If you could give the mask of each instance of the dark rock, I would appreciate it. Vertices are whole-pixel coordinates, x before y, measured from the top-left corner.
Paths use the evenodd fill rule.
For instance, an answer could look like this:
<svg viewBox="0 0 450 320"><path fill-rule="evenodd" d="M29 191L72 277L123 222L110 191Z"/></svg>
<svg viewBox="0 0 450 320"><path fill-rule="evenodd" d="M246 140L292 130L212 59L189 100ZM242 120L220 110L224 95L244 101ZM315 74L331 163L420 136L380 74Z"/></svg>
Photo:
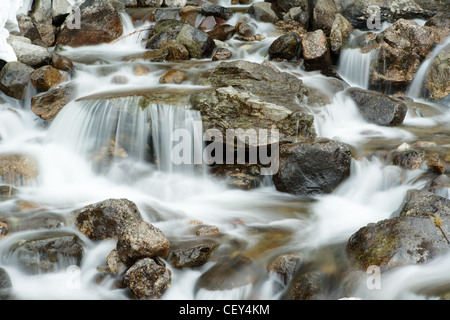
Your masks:
<svg viewBox="0 0 450 320"><path fill-rule="evenodd" d="M57 53L53 53L52 56L52 58L51 65L55 68L59 70L67 71L71 71L72 70L74 66L72 60L68 58Z"/></svg>
<svg viewBox="0 0 450 320"><path fill-rule="evenodd" d="M337 187L350 175L351 159L351 153L348 147L341 143L331 140L323 138L318 138L281 146L280 148L279 171L272 177L277 191L286 192L297 195L309 195L326 193L330 193Z"/></svg>
<svg viewBox="0 0 450 320"><path fill-rule="evenodd" d="M280 20L276 13L272 8L272 4L268 2L256 2L252 4L248 10L248 13L256 19L257 21L273 23L274 24L278 21Z"/></svg>
<svg viewBox="0 0 450 320"><path fill-rule="evenodd" d="M92 45L111 42L116 39L122 34L123 30L122 22L119 14L115 7L108 0L88 0L80 5L81 19L81 27L79 28L75 27L71 29L70 25L75 19L75 11L70 14L62 25L56 37L56 44L65 45L76 47L87 45Z"/></svg>
<svg viewBox="0 0 450 320"><path fill-rule="evenodd" d="M212 53L215 48L215 44L213 39L205 32L197 28L195 28L190 25L184 25L181 29L176 38L177 42L185 46L189 53L191 58L200 59L210 57Z"/></svg>
<svg viewBox="0 0 450 320"><path fill-rule="evenodd" d="M209 2L207 2L201 6L201 14L205 15L206 16L213 16L218 17L225 20L229 20L233 15L233 11L231 9Z"/></svg>
<svg viewBox="0 0 450 320"><path fill-rule="evenodd" d="M171 251L169 257L171 265L176 268L195 267L202 266L210 260L211 256L214 251L219 245L219 243L213 240L203 240L201 241L190 241L176 242L175 244L171 244Z"/></svg>
<svg viewBox="0 0 450 320"><path fill-rule="evenodd" d="M130 223L129 221L126 226L122 228L121 232L118 236L117 251L122 262L128 267L132 265L140 259L147 258L155 258L159 257L164 258L167 256L170 246L169 242L162 231L147 222L141 221Z"/></svg>
<svg viewBox="0 0 450 320"><path fill-rule="evenodd" d="M211 175L214 177L223 179L229 187L242 190L248 190L260 187L263 181L263 177L261 174L261 169L259 165L254 165L225 164L223 165L212 166L211 171Z"/></svg>
<svg viewBox="0 0 450 320"><path fill-rule="evenodd" d="M236 31L234 26L227 24L224 24L220 25L216 25L212 30L208 32L208 35L213 39L224 41L228 40L232 38Z"/></svg>
<svg viewBox="0 0 450 320"><path fill-rule="evenodd" d="M158 262L150 258L145 258L140 260L127 270L124 278L124 282L130 289L137 300L149 300L160 299L168 288L170 287L171 281L171 271L167 269L161 260Z"/></svg>
<svg viewBox="0 0 450 320"><path fill-rule="evenodd" d="M298 59L301 55L301 38L295 33L290 33L281 36L274 41L269 48L269 58L272 60L291 60Z"/></svg>
<svg viewBox="0 0 450 320"><path fill-rule="evenodd" d="M31 110L37 115L41 118L45 120L53 120L60 111L71 101L75 98L76 94L77 87L75 83L69 83L53 88L46 92L33 97L31 103Z"/></svg>
<svg viewBox="0 0 450 320"><path fill-rule="evenodd" d="M291 9L295 7L301 8L303 11L308 12L309 12L309 4L308 0L277 0L277 5L285 12L289 12L290 10Z"/></svg>
<svg viewBox="0 0 450 320"><path fill-rule="evenodd" d="M433 16L433 17L426 21L425 26L435 27L445 29L450 29L450 13L448 12L442 12Z"/></svg>
<svg viewBox="0 0 450 320"><path fill-rule="evenodd" d="M358 107L364 119L373 123L384 126L396 126L401 125L406 115L407 109L406 103L379 92L355 88L347 89L346 94L351 97Z"/></svg>
<svg viewBox="0 0 450 320"><path fill-rule="evenodd" d="M315 30L321 29L327 36L330 34L332 27L333 21L334 23L336 13L338 13L338 9L335 4L332 0L317 0L313 10L312 29Z"/></svg>
<svg viewBox="0 0 450 320"><path fill-rule="evenodd" d="M9 275L5 269L0 267L0 297L3 301L9 298L11 293L12 288L13 288L11 279Z"/></svg>
<svg viewBox="0 0 450 320"><path fill-rule="evenodd" d="M324 291L327 287L327 277L322 272L318 271L311 271L307 272L301 272L296 275L291 284L284 295L283 294L283 299L288 300L323 300L326 298L326 294Z"/></svg>
<svg viewBox="0 0 450 320"><path fill-rule="evenodd" d="M93 240L98 240L107 239L119 236L124 228L130 224L138 221L142 221L142 217L136 205L132 201L125 199L109 199L104 201L89 205L81 209L76 212L76 225L79 230L89 238Z"/></svg>
<svg viewBox="0 0 450 320"><path fill-rule="evenodd" d="M408 190L405 199L403 203L398 211L398 216L433 216L438 218L447 216L447 218L450 218L450 200L430 192L423 190L416 190Z"/></svg>
<svg viewBox="0 0 450 320"><path fill-rule="evenodd" d="M24 98L28 85L30 82L30 77L34 69L20 62L8 62L3 68L0 72L0 90L7 95L16 99L21 100Z"/></svg>

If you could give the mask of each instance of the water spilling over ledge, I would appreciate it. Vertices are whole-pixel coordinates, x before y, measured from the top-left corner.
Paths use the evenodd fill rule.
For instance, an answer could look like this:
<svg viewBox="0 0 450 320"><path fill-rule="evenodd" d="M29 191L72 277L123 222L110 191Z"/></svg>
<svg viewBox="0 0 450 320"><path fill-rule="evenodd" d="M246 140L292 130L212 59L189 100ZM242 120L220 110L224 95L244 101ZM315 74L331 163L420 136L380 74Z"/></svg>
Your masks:
<svg viewBox="0 0 450 320"><path fill-rule="evenodd" d="M380 7L381 30L360 29L368 12L355 12L357 2L303 1L249 2L244 0L205 5L188 1L155 1L157 7L137 7L143 1L84 1L80 7L84 29L69 28L77 19L76 10L55 6L46 8L46 1L24 1L21 10L7 0L11 12L0 11L0 43L8 42L15 53L0 51L0 297L7 299L125 299L211 300L338 299L350 296L363 299L447 299L449 292L448 264L450 128L447 82L440 81L448 72L448 14L438 5L424 5L422 1L393 1ZM244 133L227 142L226 133ZM272 174L263 171L275 164Z"/></svg>

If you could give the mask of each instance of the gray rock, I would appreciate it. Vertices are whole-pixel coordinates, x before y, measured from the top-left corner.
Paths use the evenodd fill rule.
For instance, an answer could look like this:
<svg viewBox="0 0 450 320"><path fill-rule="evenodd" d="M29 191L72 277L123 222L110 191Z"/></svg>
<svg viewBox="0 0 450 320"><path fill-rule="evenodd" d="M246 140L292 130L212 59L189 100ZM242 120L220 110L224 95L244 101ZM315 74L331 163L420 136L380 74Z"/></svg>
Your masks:
<svg viewBox="0 0 450 320"><path fill-rule="evenodd" d="M329 38L330 38L330 45L331 51L335 54L339 54L341 49L348 41L353 30L353 27L341 14L337 13L333 22Z"/></svg>
<svg viewBox="0 0 450 320"><path fill-rule="evenodd" d="M171 245L170 259L170 263L173 267L177 268L194 267L201 266L208 262L212 254L219 244L218 242L211 240L202 240L200 241L193 241L177 242Z"/></svg>
<svg viewBox="0 0 450 320"><path fill-rule="evenodd" d="M76 225L79 230L89 238L93 240L101 240L119 236L123 229L131 223L142 221L142 217L135 203L126 199L109 199L104 201L86 206L76 212Z"/></svg>
<svg viewBox="0 0 450 320"><path fill-rule="evenodd" d="M333 21L334 23L336 13L338 13L338 8L332 0L317 0L313 10L313 17L312 26L313 30L321 29L328 36L331 32Z"/></svg>
<svg viewBox="0 0 450 320"><path fill-rule="evenodd" d="M268 2L257 2L252 4L248 10L248 13L253 16L256 20L263 22L269 22L274 24L279 21L279 19L277 15L273 9L272 8L272 4Z"/></svg>
<svg viewBox="0 0 450 320"><path fill-rule="evenodd" d="M23 63L19 62L9 62L4 66L0 72L0 90L7 95L16 99L20 100L24 98L27 89L30 82L30 77L34 69Z"/></svg>
<svg viewBox="0 0 450 320"><path fill-rule="evenodd" d="M323 138L318 138L280 146L279 170L273 177L273 181L277 190L297 195L307 196L317 194L330 193L337 187L350 175L351 161L351 153L348 147L341 143L331 140Z"/></svg>
<svg viewBox="0 0 450 320"><path fill-rule="evenodd" d="M221 18L225 20L229 20L233 15L233 11L231 9L209 2L205 2L201 7L201 14L205 15L206 16L213 16Z"/></svg>
<svg viewBox="0 0 450 320"><path fill-rule="evenodd" d="M405 199L398 212L398 216L426 216L445 217L450 218L450 200L430 192L423 190L408 190Z"/></svg>
<svg viewBox="0 0 450 320"><path fill-rule="evenodd" d="M50 63L52 56L48 49L40 46L24 42L20 39L14 38L14 40L10 42L10 44L14 51L17 57L18 61L30 66L37 68L45 65Z"/></svg>
<svg viewBox="0 0 450 320"><path fill-rule="evenodd" d="M401 125L406 115L407 109L406 104L385 94L379 92L354 88L347 89L346 94L352 98L358 107L362 115L367 121L384 126L396 126Z"/></svg>
<svg viewBox="0 0 450 320"><path fill-rule="evenodd" d="M190 25L186 24L181 29L176 38L177 42L185 46L189 53L191 58L200 59L210 57L212 53L215 48L215 42L207 33L202 30L195 28Z"/></svg>

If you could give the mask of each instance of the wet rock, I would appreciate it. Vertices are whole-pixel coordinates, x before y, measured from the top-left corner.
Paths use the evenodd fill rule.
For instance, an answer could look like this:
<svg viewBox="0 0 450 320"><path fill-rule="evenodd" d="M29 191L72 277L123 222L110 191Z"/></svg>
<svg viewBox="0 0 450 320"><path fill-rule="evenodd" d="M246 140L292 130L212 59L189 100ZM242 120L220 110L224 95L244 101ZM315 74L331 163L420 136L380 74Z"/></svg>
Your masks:
<svg viewBox="0 0 450 320"><path fill-rule="evenodd" d="M100 240L107 239L119 236L124 228L128 226L131 223L142 221L142 217L136 205L132 201L125 199L109 199L104 201L86 206L76 212L76 227L89 238L93 240Z"/></svg>
<svg viewBox="0 0 450 320"><path fill-rule="evenodd" d="M119 75L114 76L111 80L111 83L116 84L126 84L130 81L129 80L126 76Z"/></svg>
<svg viewBox="0 0 450 320"><path fill-rule="evenodd" d="M212 61L227 60L232 58L232 53L229 49L223 48L218 48L213 55L212 60Z"/></svg>
<svg viewBox="0 0 450 320"><path fill-rule="evenodd" d="M244 17L239 19L238 23L236 23L235 28L235 32L242 36L246 37L250 37L255 35L255 29L251 24L251 20L245 17Z"/></svg>
<svg viewBox="0 0 450 320"><path fill-rule="evenodd" d="M189 241L177 242L171 245L171 251L169 257L170 263L173 267L178 268L195 267L202 266L210 260L211 256L214 251L219 245L219 243L213 240L204 240L202 241Z"/></svg>
<svg viewBox="0 0 450 320"><path fill-rule="evenodd" d="M277 5L285 12L289 12L290 10L291 9L296 7L301 9L306 12L309 12L309 4L308 0L277 0Z"/></svg>
<svg viewBox="0 0 450 320"><path fill-rule="evenodd" d="M68 234L51 232L46 232L14 243L10 249L8 254L10 259L17 263L27 272L31 274L36 274L44 272L51 272L59 270L63 270L72 265L80 265L83 256L84 248L84 244L78 236L72 234Z"/></svg>
<svg viewBox="0 0 450 320"><path fill-rule="evenodd" d="M75 98L77 89L77 85L74 83L69 83L53 88L46 92L33 97L31 103L31 110L37 115L41 118L45 120L53 120L60 111L71 101Z"/></svg>
<svg viewBox="0 0 450 320"><path fill-rule="evenodd" d="M236 31L234 26L227 24L224 24L220 25L216 25L212 30L208 32L208 35L213 39L224 41L228 40L232 38Z"/></svg>
<svg viewBox="0 0 450 320"><path fill-rule="evenodd" d="M196 290L202 289L210 291L214 291L229 290L246 286L254 283L258 280L262 273L261 268L249 258L241 254L237 254L235 257L222 259L200 276L196 284Z"/></svg>
<svg viewBox="0 0 450 320"><path fill-rule="evenodd" d="M442 12L433 16L433 17L426 21L425 26L435 27L445 29L450 29L450 13L448 12Z"/></svg>
<svg viewBox="0 0 450 320"><path fill-rule="evenodd" d="M0 298L3 299L7 299L9 295L12 288L13 288L11 279L9 275L5 269L0 267Z"/></svg>
<svg viewBox="0 0 450 320"><path fill-rule="evenodd" d="M331 140L323 138L318 138L281 146L280 149L279 170L273 177L273 181L277 190L282 192L286 192L297 195L302 195L306 196L316 194L330 193L337 187L350 175L351 157L351 153L348 147L341 143Z"/></svg>
<svg viewBox="0 0 450 320"><path fill-rule="evenodd" d="M22 186L29 185L36 181L38 174L38 166L34 159L27 155L21 154L4 154L0 156L0 183L5 184L16 186Z"/></svg>
<svg viewBox="0 0 450 320"><path fill-rule="evenodd" d="M205 15L206 16L213 16L218 17L225 20L229 20L233 15L233 13L231 9L209 2L207 2L201 6L201 14Z"/></svg>
<svg viewBox="0 0 450 320"><path fill-rule="evenodd" d="M28 85L30 82L30 77L34 69L20 62L8 62L3 68L0 72L0 90L7 95L16 99L21 100L24 98Z"/></svg>
<svg viewBox="0 0 450 320"><path fill-rule="evenodd" d="M37 68L46 65L50 63L52 56L48 49L40 46L25 42L16 37L11 39L9 42L15 53L19 62L21 62L29 66Z"/></svg>
<svg viewBox="0 0 450 320"><path fill-rule="evenodd" d="M335 17L336 13L338 13L338 9L335 3L331 0L317 0L313 10L312 29L315 30L322 29L326 36L330 35L330 34Z"/></svg>
<svg viewBox="0 0 450 320"><path fill-rule="evenodd" d="M330 33L330 45L331 51L335 54L339 54L341 49L348 41L353 30L353 27L341 14L337 13L333 22Z"/></svg>
<svg viewBox="0 0 450 320"><path fill-rule="evenodd" d="M145 258L140 260L127 270L124 278L124 282L130 289L137 300L151 300L160 299L168 288L170 287L171 281L171 271L165 267L164 263L160 259L157 263L155 260L149 258Z"/></svg>
<svg viewBox="0 0 450 320"><path fill-rule="evenodd" d="M137 260L145 258L155 258L159 257L164 258L167 256L170 246L169 242L162 231L147 222L141 221L138 222L128 223L121 231L118 236L117 251L122 262L128 267L134 264Z"/></svg>
<svg viewBox="0 0 450 320"><path fill-rule="evenodd" d="M419 190L411 189L413 190L408 190L405 199L399 209L396 215L401 216L431 216L434 218L445 217L450 218L450 200L448 199L425 190Z"/></svg>
<svg viewBox="0 0 450 320"><path fill-rule="evenodd" d="M216 237L221 235L221 233L218 227L214 226L206 225L200 225L195 232L196 235L200 237Z"/></svg>
<svg viewBox="0 0 450 320"><path fill-rule="evenodd" d="M0 221L0 239L6 237L10 232L8 224L6 222Z"/></svg>
<svg viewBox="0 0 450 320"><path fill-rule="evenodd" d="M218 65L213 72L210 78L211 85L219 87L232 86L237 89L247 91L264 98L265 101L279 104L289 106L295 105L295 99L302 100L306 91L301 80L293 75L288 73L279 71L276 67L267 62L260 64L243 60L238 60L230 62L223 62Z"/></svg>
<svg viewBox="0 0 450 320"><path fill-rule="evenodd" d="M400 100L391 97L385 94L379 92L355 88L347 89L346 94L351 97L358 107L364 119L373 123L384 126L396 126L401 125L406 115L407 109L406 104Z"/></svg>
<svg viewBox="0 0 450 320"><path fill-rule="evenodd" d="M424 151L418 150L405 150L403 151L398 151L393 153L392 158L392 162L394 165L398 165L405 168L414 170L417 169L421 168L424 163L426 155Z"/></svg>
<svg viewBox="0 0 450 320"><path fill-rule="evenodd" d="M301 55L301 40L300 36L295 33L290 33L281 36L278 38L270 45L268 53L271 60L291 60L298 59Z"/></svg>
<svg viewBox="0 0 450 320"><path fill-rule="evenodd" d="M64 217L60 215L55 213L30 209L32 210L27 210L16 213L11 213L4 217L0 216L0 220L4 220L8 225L10 232L16 232L30 230L45 230L61 228L67 224Z"/></svg>
<svg viewBox="0 0 450 320"><path fill-rule="evenodd" d="M286 285L290 283L294 276L301 267L303 262L303 257L297 254L283 254L270 263L267 268L269 272L273 272L277 274L281 277L283 285Z"/></svg>
<svg viewBox="0 0 450 320"><path fill-rule="evenodd" d="M374 41L362 48L363 52L367 52L373 50L377 50L377 59L375 64L373 73L370 79L370 88L381 91L393 92L405 90L413 78L421 63L431 51L433 45L441 42L448 35L437 28L418 25L417 22L401 19L378 35Z"/></svg>
<svg viewBox="0 0 450 320"><path fill-rule="evenodd" d="M160 78L159 82L161 83L172 84L179 84L183 82L186 78L186 73L183 71L178 69L174 69L168 72Z"/></svg>
<svg viewBox="0 0 450 320"><path fill-rule="evenodd" d="M439 195L443 197L449 198L450 194L448 190L450 190L450 177L444 174L441 174L428 183L426 187L426 190L435 194Z"/></svg>
<svg viewBox="0 0 450 320"><path fill-rule="evenodd" d="M326 36L324 32L320 29L313 32L308 32L302 39L302 54L304 59L305 65L306 70L310 71L315 70L323 70L329 68L331 65L331 57L330 50Z"/></svg>
<svg viewBox="0 0 450 320"><path fill-rule="evenodd" d="M166 61L170 61L185 60L189 60L189 52L186 47L174 40L167 40L169 41L162 40L160 43L162 49L167 51Z"/></svg>
<svg viewBox="0 0 450 320"><path fill-rule="evenodd" d="M189 25L184 25L181 29L176 38L177 42L185 46L189 52L190 58L199 59L210 57L212 53L215 48L215 44L213 39L205 32L197 28L195 28Z"/></svg>
<svg viewBox="0 0 450 320"><path fill-rule="evenodd" d="M430 66L427 71L425 83L425 86L427 90L426 96L430 99L436 101L448 97L450 93L450 45L447 45L432 61Z"/></svg>
<svg viewBox="0 0 450 320"><path fill-rule="evenodd" d="M296 275L291 284L284 295L283 294L283 299L288 300L321 300L325 299L326 295L325 290L327 287L327 279L326 275L319 271L310 271L306 272L301 272Z"/></svg>
<svg viewBox="0 0 450 320"><path fill-rule="evenodd" d="M282 141L294 141L300 137L309 136L313 135L313 130L312 126L313 118L309 113L301 110L294 110L284 106L266 102L254 95L245 91L238 91L232 87L224 87L212 91L192 95L190 101L194 110L200 110L202 117L204 130L213 128L222 134L224 138L234 133L239 141L242 141L246 146L257 147L265 146ZM266 140L258 134L260 129L265 130L268 135ZM271 129L278 129L279 137L277 137L270 132ZM237 127L244 131L242 135L234 131ZM222 120L227 118L227 122ZM233 146L234 140L231 142Z"/></svg>
<svg viewBox="0 0 450 320"><path fill-rule="evenodd" d="M450 221L448 217L444 219L437 219L432 216L403 216L381 221L377 223L372 223L362 228L350 237L347 246L347 252L352 262L358 267L364 270L371 265L380 266L382 271L405 265L424 263L447 252L449 248L448 233L450 226Z"/></svg>
<svg viewBox="0 0 450 320"><path fill-rule="evenodd" d="M222 19L212 16L207 16L206 18L202 20L198 27L200 29L205 31L212 30L216 25L220 25L225 23L226 22Z"/></svg>
<svg viewBox="0 0 450 320"><path fill-rule="evenodd" d="M279 18L276 13L272 8L272 4L268 2L256 2L252 4L248 10L248 13L258 21L265 22L267 22L275 24L279 19Z"/></svg>
<svg viewBox="0 0 450 320"><path fill-rule="evenodd" d="M164 49L157 49L153 50L149 50L142 53L130 56L123 58L124 61L130 61L132 62L139 61L162 62L166 60L168 55L168 50Z"/></svg>
<svg viewBox="0 0 450 320"><path fill-rule="evenodd" d="M289 10L288 15L290 19L299 23L305 30L309 30L310 18L309 11L304 10L300 7L294 7Z"/></svg>
<svg viewBox="0 0 450 320"><path fill-rule="evenodd" d="M66 19L56 36L56 44L72 46L73 47L77 47L85 45L92 45L111 42L116 39L122 34L123 30L122 22L119 14L115 7L108 0L88 0L80 5L81 19L80 23L82 27L78 28L73 26L72 25L76 19L75 15L76 11L72 12Z"/></svg>
<svg viewBox="0 0 450 320"><path fill-rule="evenodd" d="M52 58L51 65L55 68L59 70L68 71L74 70L73 69L74 66L72 60L68 58L57 53L53 53L52 56Z"/></svg>
<svg viewBox="0 0 450 320"><path fill-rule="evenodd" d="M106 260L108 270L113 274L117 275L122 273L126 271L126 266L121 262L117 249L113 249L107 257Z"/></svg>
<svg viewBox="0 0 450 320"><path fill-rule="evenodd" d="M68 80L67 74L63 74L57 69L49 65L40 68L36 70L32 73L30 77L32 85L40 91L47 91L52 88Z"/></svg>
<svg viewBox="0 0 450 320"><path fill-rule="evenodd" d="M212 166L211 171L211 176L218 178L223 179L230 188L244 190L248 190L260 187L262 185L263 177L261 174L261 170L260 166L253 164L246 165L232 164L227 164L223 165Z"/></svg>
<svg viewBox="0 0 450 320"><path fill-rule="evenodd" d="M188 5L184 7L179 11L179 14L181 18L180 20L181 22L189 24L195 28L196 24L197 17L200 11L200 8L194 6Z"/></svg>

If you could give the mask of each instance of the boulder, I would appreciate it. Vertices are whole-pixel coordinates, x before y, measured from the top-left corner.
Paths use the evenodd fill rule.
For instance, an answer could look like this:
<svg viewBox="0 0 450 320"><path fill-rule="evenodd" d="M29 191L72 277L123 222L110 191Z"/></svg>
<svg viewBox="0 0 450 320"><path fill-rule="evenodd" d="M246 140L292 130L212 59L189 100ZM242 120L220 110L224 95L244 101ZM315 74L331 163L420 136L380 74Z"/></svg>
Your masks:
<svg viewBox="0 0 450 320"><path fill-rule="evenodd" d="M10 247L8 255L10 259L21 266L28 274L35 274L51 272L63 270L72 265L80 265L83 256L84 248L84 243L77 235L71 234L60 233L49 231L48 232L30 237L31 238L19 241L15 243Z"/></svg>
<svg viewBox="0 0 450 320"><path fill-rule="evenodd" d="M332 29L332 26L335 19L335 15L338 13L338 9L334 1L330 0L317 0L314 7L313 12L312 26L312 30L316 30L320 29L324 32L326 36L329 36Z"/></svg>
<svg viewBox="0 0 450 320"><path fill-rule="evenodd" d="M336 188L350 175L351 163L351 153L348 147L342 143L324 138L319 138L302 141L297 143L287 144L280 147L279 166L279 170L273 177L273 181L277 190L297 195L307 196L317 194L330 193Z"/></svg>
<svg viewBox="0 0 450 320"><path fill-rule="evenodd" d="M295 60L300 58L301 54L301 40L300 36L296 33L290 33L282 35L278 38L270 45L268 53L271 60Z"/></svg>
<svg viewBox="0 0 450 320"><path fill-rule="evenodd" d="M65 45L76 47L88 45L93 45L110 42L118 38L123 33L123 25L119 13L110 1L104 0L87 0L79 6L81 15L80 28L72 25L76 19L76 11L72 12L66 19L62 25L56 36L56 44Z"/></svg>
<svg viewBox="0 0 450 320"><path fill-rule="evenodd" d="M63 85L53 88L46 92L33 97L31 101L31 109L36 115L45 120L53 120L62 109L71 101L75 98L76 94L77 87L75 83L68 83Z"/></svg>
<svg viewBox="0 0 450 320"><path fill-rule="evenodd" d="M52 25L53 19L52 4L52 0L36 0L33 4L32 8L29 15L33 20L39 32L41 40L42 45L49 47L53 45L55 40L55 34L56 28Z"/></svg>
<svg viewBox="0 0 450 320"><path fill-rule="evenodd" d="M448 44L432 61L427 71L425 80L426 96L430 99L436 101L442 99L448 98L450 91L450 44Z"/></svg>
<svg viewBox="0 0 450 320"><path fill-rule="evenodd" d="M224 41L228 40L232 38L236 31L235 27L231 25L227 24L222 24L220 25L216 25L212 30L208 31L208 35L213 39Z"/></svg>
<svg viewBox="0 0 450 320"><path fill-rule="evenodd" d="M15 186L19 186L30 185L35 183L38 176L38 166L34 159L27 155L21 154L4 154L0 156L0 184L6 184Z"/></svg>
<svg viewBox="0 0 450 320"><path fill-rule="evenodd" d="M205 32L197 28L192 27L191 25L185 24L181 29L176 38L176 41L181 44L184 45L189 52L190 58L199 59L210 57L212 53L215 48L215 44L213 39Z"/></svg>
<svg viewBox="0 0 450 320"><path fill-rule="evenodd" d="M170 246L169 242L162 231L147 222L141 221L129 223L123 228L118 236L117 251L122 262L128 267L132 266L137 260L145 258L156 258L158 257L165 258L168 254Z"/></svg>
<svg viewBox="0 0 450 320"><path fill-rule="evenodd" d="M142 221L142 217L135 203L126 199L110 199L86 206L75 212L76 218L76 227L91 240L100 240L107 239L119 236L124 228L128 226L131 223Z"/></svg>
<svg viewBox="0 0 450 320"><path fill-rule="evenodd" d="M441 217L450 217L450 200L441 196L425 190L420 190L412 189L407 191L405 199L396 214L401 217L404 216L430 216L438 218Z"/></svg>
<svg viewBox="0 0 450 320"><path fill-rule="evenodd" d="M338 55L341 49L348 41L353 30L353 27L341 14L337 13L331 27L330 36L329 35L330 41L330 46L332 53Z"/></svg>
<svg viewBox="0 0 450 320"><path fill-rule="evenodd" d="M206 16L211 16L218 17L225 20L229 20L233 15L233 11L231 9L224 7L220 5L209 2L205 2L201 7L201 9L200 13Z"/></svg>
<svg viewBox="0 0 450 320"><path fill-rule="evenodd" d="M347 245L347 252L351 260L356 267L366 270L369 266L374 265L379 266L384 271L399 266L424 263L447 252L449 248L449 241L447 237L450 226L450 221L447 217L442 219L432 215L422 215L418 216L410 215L397 217L369 224L360 229L354 234L350 238Z"/></svg>
<svg viewBox="0 0 450 320"><path fill-rule="evenodd" d="M346 94L355 102L363 118L370 122L384 126L396 126L401 125L406 115L407 109L406 104L400 100L391 97L385 94L378 92L369 90L365 90L357 88L350 88L346 90Z"/></svg>
<svg viewBox="0 0 450 320"><path fill-rule="evenodd" d="M8 62L3 68L0 72L0 90L7 95L16 99L21 100L24 98L27 89L30 82L30 77L34 70L34 69L20 62Z"/></svg>
<svg viewBox="0 0 450 320"><path fill-rule="evenodd" d="M276 22L280 20L276 13L273 9L271 3L267 2L256 2L252 4L248 10L248 13L254 18L258 21L265 22L267 22L275 24Z"/></svg>
<svg viewBox="0 0 450 320"><path fill-rule="evenodd" d="M135 264L128 269L124 277L124 284L129 287L135 298L139 300L151 300L160 299L168 288L170 287L171 281L171 271L165 267L165 264L159 259L156 261L150 258L143 258L135 263Z"/></svg>
<svg viewBox="0 0 450 320"><path fill-rule="evenodd" d="M41 92L46 91L68 80L67 74L64 74L57 69L49 65L46 65L34 71L30 76L32 85Z"/></svg>
<svg viewBox="0 0 450 320"><path fill-rule="evenodd" d="M370 78L369 88L379 91L394 92L405 90L414 77L420 65L431 51L433 46L443 41L449 33L437 28L418 25L415 21L400 19L391 26L375 37L374 41L370 41L367 45L363 46L362 51L365 52L376 50L376 58L373 73Z"/></svg>
<svg viewBox="0 0 450 320"><path fill-rule="evenodd" d="M40 36L39 30L36 25L36 22L29 16L23 13L17 15L17 19L20 32L20 35L29 39L33 42L37 42L42 41L41 34Z"/></svg>
<svg viewBox="0 0 450 320"><path fill-rule="evenodd" d="M29 66L37 68L45 65L49 64L52 58L52 54L50 53L48 49L40 46L25 42L20 39L16 38L10 38L9 42L15 53L19 62L21 62Z"/></svg>
<svg viewBox="0 0 450 320"><path fill-rule="evenodd" d="M330 67L332 62L331 59L330 49L328 43L325 33L320 29L313 32L306 33L302 40L302 53L306 70L310 71L317 70L324 70Z"/></svg>

